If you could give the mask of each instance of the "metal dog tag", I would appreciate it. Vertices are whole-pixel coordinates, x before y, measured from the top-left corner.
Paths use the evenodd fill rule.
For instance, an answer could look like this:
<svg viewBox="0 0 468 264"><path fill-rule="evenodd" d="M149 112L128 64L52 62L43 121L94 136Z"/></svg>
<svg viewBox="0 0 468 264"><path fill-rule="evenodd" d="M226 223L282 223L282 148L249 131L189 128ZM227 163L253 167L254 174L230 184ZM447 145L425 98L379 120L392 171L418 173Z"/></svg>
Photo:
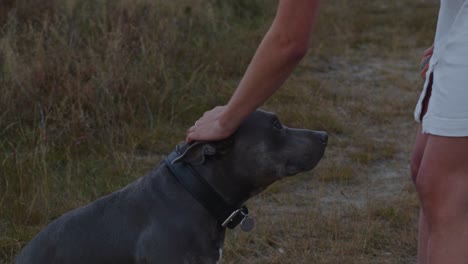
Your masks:
<svg viewBox="0 0 468 264"><path fill-rule="evenodd" d="M246 232L250 232L254 227L255 223L254 219L250 218L249 216L245 216L243 220L241 221L240 226L242 230Z"/></svg>

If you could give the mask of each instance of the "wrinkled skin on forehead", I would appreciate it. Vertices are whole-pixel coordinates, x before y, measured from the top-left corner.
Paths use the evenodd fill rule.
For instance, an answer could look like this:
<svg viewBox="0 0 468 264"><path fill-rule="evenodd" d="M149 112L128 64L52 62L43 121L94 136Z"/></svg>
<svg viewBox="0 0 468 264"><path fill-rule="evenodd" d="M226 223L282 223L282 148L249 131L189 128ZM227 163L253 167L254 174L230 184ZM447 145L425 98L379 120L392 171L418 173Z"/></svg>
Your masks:
<svg viewBox="0 0 468 264"><path fill-rule="evenodd" d="M237 144L233 147L238 148L233 153L248 153L248 155L238 155L243 162L242 164L249 164L257 167L256 173L260 174L258 177L265 182L271 182L283 177L293 175L314 168L322 157L326 146L326 133L302 129L297 129L289 128L281 124L277 116L272 113L257 111L247 119L237 132L235 136Z"/></svg>

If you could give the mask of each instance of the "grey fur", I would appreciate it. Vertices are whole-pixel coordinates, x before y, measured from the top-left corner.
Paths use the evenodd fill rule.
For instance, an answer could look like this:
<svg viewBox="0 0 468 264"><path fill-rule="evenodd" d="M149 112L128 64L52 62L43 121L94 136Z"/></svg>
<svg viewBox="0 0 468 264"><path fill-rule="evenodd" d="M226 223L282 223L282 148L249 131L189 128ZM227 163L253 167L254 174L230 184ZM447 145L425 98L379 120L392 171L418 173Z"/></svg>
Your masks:
<svg viewBox="0 0 468 264"><path fill-rule="evenodd" d="M218 263L225 234L225 231L206 209L185 190L170 173L165 162L161 164L145 176L119 190L80 208L70 211L51 223L26 245L15 260L16 264L136 264L150 263L179 264ZM281 127L274 114L258 110L246 119L238 130L230 139L218 142L206 142L192 146L182 143L178 146L184 155L179 160L190 163L228 202L235 203L242 202L264 190L267 186L281 178L314 168L323 155L326 146L327 134L322 132Z"/></svg>

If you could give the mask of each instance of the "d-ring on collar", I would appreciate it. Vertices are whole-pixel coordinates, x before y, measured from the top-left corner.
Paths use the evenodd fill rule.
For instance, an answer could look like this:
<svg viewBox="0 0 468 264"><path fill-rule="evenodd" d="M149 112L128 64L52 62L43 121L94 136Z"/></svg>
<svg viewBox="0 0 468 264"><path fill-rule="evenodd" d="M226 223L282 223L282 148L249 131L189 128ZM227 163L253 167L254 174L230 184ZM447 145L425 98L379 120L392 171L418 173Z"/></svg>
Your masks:
<svg viewBox="0 0 468 264"><path fill-rule="evenodd" d="M241 204L237 205L233 205L226 202L222 196L196 171L187 163L176 159L181 155L176 149L167 157L165 161L171 172L182 186L215 217L222 226L233 230L237 225L241 224L242 231L250 231L254 225L253 219L249 217L247 207Z"/></svg>

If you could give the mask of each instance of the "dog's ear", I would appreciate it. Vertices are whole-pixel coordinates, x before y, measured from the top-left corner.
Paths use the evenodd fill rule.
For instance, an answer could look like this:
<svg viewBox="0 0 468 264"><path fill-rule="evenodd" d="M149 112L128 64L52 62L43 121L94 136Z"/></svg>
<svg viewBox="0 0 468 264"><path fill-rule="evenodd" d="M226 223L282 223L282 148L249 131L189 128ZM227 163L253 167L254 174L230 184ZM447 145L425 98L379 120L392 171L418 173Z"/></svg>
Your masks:
<svg viewBox="0 0 468 264"><path fill-rule="evenodd" d="M186 144L184 143L178 146L177 145L177 150L181 152L179 156L173 160L173 163L182 162L186 162L192 165L200 165L204 163L207 156L212 156L217 153L215 144L207 142L198 141L191 144Z"/></svg>
<svg viewBox="0 0 468 264"><path fill-rule="evenodd" d="M226 154L230 149L233 144L234 140L231 136L230 138L220 141L215 142L197 141L190 144L183 143L177 146L177 151L181 154L173 160L173 163L181 162L183 161L188 163L192 165L199 165L203 164L208 156L221 155Z"/></svg>

